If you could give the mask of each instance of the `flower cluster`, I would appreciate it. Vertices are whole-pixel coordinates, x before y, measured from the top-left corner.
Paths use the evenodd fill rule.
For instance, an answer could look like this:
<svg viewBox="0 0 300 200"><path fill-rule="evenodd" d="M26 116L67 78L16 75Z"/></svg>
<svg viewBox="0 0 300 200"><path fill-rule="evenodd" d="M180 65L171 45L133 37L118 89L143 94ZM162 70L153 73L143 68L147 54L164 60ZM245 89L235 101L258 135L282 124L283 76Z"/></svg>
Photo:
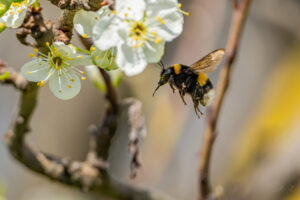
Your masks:
<svg viewBox="0 0 300 200"><path fill-rule="evenodd" d="M91 38L94 44L89 51L80 49L72 45L66 45L61 42L56 42L51 45L47 44L50 52L46 55L35 49L35 54L30 54L34 59L22 67L21 72L29 81L37 82L38 86L43 87L49 80L49 86L54 95L61 99L69 99L77 95L80 90L81 84L79 77L84 73L75 67L80 66L87 66L88 74L96 85L100 85L101 81L94 81L97 76L93 76L96 67L102 68L108 71L119 69L129 76L139 74L144 70L148 63L155 63L160 61L163 55L165 43L173 40L181 34L183 27L183 14L189 14L181 10L181 4L178 4L177 0L115 0L115 10L110 10L108 6L103 6L98 12L79 10L74 17L74 27L79 34L84 38ZM0 19L0 23L4 21L8 27L19 27L24 18L26 10L35 0L26 0L19 3L13 3L10 9ZM117 84L119 81L119 70L115 79ZM80 79L86 80L85 76ZM77 54L81 52L85 54Z"/></svg>
<svg viewBox="0 0 300 200"><path fill-rule="evenodd" d="M105 6L97 12L78 11L74 19L74 23L76 31L84 37L88 37L92 38L95 46L101 52L112 51L116 51L112 59L120 69L128 75L135 75L140 73L144 70L148 63L155 63L159 61L163 55L165 43L171 41L181 34L183 26L183 13L188 14L181 10L181 4L178 4L177 0L115 0L115 10L111 11Z"/></svg>

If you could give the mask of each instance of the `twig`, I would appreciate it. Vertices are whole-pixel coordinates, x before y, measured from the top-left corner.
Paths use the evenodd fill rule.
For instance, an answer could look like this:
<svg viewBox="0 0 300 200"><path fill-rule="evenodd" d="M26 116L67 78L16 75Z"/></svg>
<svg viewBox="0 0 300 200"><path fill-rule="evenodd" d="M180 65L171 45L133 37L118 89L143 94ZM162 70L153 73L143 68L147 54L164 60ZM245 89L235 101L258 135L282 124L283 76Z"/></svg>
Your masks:
<svg viewBox="0 0 300 200"><path fill-rule="evenodd" d="M21 91L25 91L29 85L27 80L20 74L16 72L13 68L9 67L7 67L5 63L0 58L0 83L5 84L13 84L15 88L21 90Z"/></svg>
<svg viewBox="0 0 300 200"><path fill-rule="evenodd" d="M209 168L212 150L215 139L217 135L216 132L216 128L218 120L221 107L222 107L224 96L227 90L229 84L232 66L237 54L239 41L240 40L245 21L251 2L251 0L241 0L241 2L234 1L234 7L235 11L232 19L232 23L228 41L226 49L226 56L224 65L220 73L219 79L217 87L217 92L215 101L211 108L210 113L208 120L204 138L204 143L202 147L200 158L199 177L199 184L200 200L208 199L211 194L211 187L209 177Z"/></svg>
<svg viewBox="0 0 300 200"><path fill-rule="evenodd" d="M71 10L83 9L89 11L94 11L98 10L101 6L108 4L112 4L113 2L113 0L47 0L49 1L53 4L60 8L60 9Z"/></svg>
<svg viewBox="0 0 300 200"><path fill-rule="evenodd" d="M73 25L73 19L75 15L76 11L77 10L63 10L59 19L58 20L57 24L55 24L53 32L54 32L54 41L56 42L58 41L66 43L64 44L69 44L72 37Z"/></svg>

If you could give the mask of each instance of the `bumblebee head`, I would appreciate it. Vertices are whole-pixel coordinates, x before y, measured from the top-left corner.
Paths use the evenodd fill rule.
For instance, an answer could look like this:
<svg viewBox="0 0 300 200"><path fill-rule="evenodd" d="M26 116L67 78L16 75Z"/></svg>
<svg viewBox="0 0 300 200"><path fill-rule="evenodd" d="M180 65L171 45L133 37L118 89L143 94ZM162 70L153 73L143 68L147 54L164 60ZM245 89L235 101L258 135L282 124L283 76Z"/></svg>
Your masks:
<svg viewBox="0 0 300 200"><path fill-rule="evenodd" d="M172 73L172 69L170 68L164 69L164 67L160 75L160 79L158 83L158 85L155 90L153 94L153 97L155 93L159 88L159 87L165 84L169 81L170 78Z"/></svg>

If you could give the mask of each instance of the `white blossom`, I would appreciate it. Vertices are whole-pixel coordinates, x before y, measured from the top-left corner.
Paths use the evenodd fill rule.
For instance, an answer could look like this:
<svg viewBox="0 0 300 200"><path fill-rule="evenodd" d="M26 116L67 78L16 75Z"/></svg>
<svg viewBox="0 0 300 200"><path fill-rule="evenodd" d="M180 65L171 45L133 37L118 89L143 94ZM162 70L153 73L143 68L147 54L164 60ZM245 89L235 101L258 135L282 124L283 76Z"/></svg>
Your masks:
<svg viewBox="0 0 300 200"><path fill-rule="evenodd" d="M29 55L35 59L27 63L21 68L21 72L24 77L28 80L34 82L38 82L37 85L43 87L49 80L49 85L50 89L55 96L59 98L64 100L72 98L78 94L81 88L81 82L79 76L83 80L87 79L83 76L84 72L75 67L81 65L88 65L92 64L90 56L78 54L75 49L72 45L66 45L61 42L55 42L50 47L48 42L46 46L49 46L49 52L47 56L35 49L35 52L39 55L36 57L34 53Z"/></svg>
<svg viewBox="0 0 300 200"><path fill-rule="evenodd" d="M183 16L181 10L180 11L181 4L178 4L177 0L149 0L145 1L139 0L116 0L114 15L106 16L103 17L98 20L93 29L93 38L95 46L102 50L107 50L113 47L117 48L116 62L120 69L124 71L128 75L135 75L142 72L148 63L154 63L160 60L164 52L164 46L166 41L171 41L178 36L182 32L183 20Z"/></svg>
<svg viewBox="0 0 300 200"><path fill-rule="evenodd" d="M24 1L12 3L10 7L2 17L0 17L0 23L5 23L7 27L16 28L20 26L23 22L26 14L27 8L32 5L35 1L36 0L24 0Z"/></svg>

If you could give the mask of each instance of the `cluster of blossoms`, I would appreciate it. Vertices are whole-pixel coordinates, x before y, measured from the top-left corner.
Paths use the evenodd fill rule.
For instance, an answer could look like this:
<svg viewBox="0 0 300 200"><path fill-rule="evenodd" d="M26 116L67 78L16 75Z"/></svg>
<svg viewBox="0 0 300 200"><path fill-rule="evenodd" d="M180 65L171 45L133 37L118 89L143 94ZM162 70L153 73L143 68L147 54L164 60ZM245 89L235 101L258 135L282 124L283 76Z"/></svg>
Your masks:
<svg viewBox="0 0 300 200"><path fill-rule="evenodd" d="M148 63L155 63L160 61L164 53L165 42L169 42L173 40L181 34L183 27L183 14L189 14L181 10L181 4L176 0L115 0L114 10L110 10L108 6L104 6L96 12L90 11L78 10L74 18L74 27L79 34L84 38L91 38L94 44L89 51L80 49L71 45L66 45L60 42L56 42L52 44L47 44L50 52L46 55L35 49L35 54L30 54L34 59L23 66L21 70L24 77L30 81L37 82L38 86L43 87L49 80L49 86L54 95L61 99L69 99L77 95L80 90L81 85L79 75L84 81L83 72L76 68L78 66L85 66L92 78L95 72L95 68L99 67L108 71L115 70L123 71L126 75L130 76L138 74L144 70ZM6 13L0 17L0 23L4 23L8 27L17 28L23 23L27 8L33 4L36 0L25 0L17 3L12 3ZM78 52L85 53L80 55Z"/></svg>

